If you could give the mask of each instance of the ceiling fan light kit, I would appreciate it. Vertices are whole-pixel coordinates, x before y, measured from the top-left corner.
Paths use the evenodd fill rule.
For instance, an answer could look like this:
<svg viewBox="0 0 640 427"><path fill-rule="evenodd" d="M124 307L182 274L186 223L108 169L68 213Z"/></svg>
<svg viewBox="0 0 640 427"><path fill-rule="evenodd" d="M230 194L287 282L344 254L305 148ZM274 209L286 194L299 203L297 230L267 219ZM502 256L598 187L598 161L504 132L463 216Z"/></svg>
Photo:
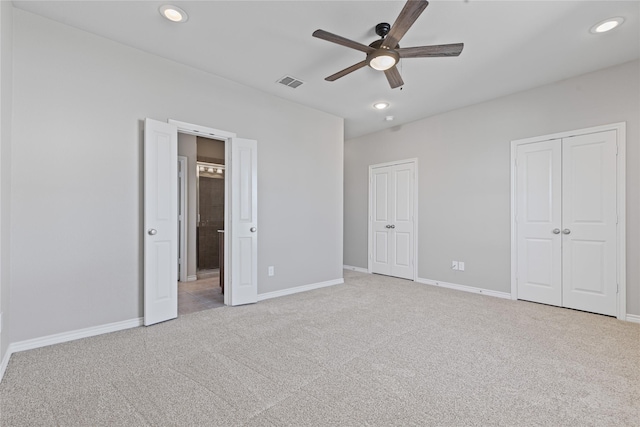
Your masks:
<svg viewBox="0 0 640 427"><path fill-rule="evenodd" d="M459 56L463 48L463 43L441 45L400 48L398 43L429 4L427 0L408 0L393 25L382 23L376 25L375 32L382 38L375 41L368 46L332 33L322 30L316 30L312 36L337 44L360 51L366 54L366 59L324 79L328 81L334 81L368 65L373 69L384 72L392 89L403 86L404 82L396 65L403 58L440 57Z"/></svg>
<svg viewBox="0 0 640 427"><path fill-rule="evenodd" d="M368 65L372 68L379 71L383 71L387 70L396 65L399 60L399 56L397 52L393 50L387 49L379 49L374 51L367 55Z"/></svg>

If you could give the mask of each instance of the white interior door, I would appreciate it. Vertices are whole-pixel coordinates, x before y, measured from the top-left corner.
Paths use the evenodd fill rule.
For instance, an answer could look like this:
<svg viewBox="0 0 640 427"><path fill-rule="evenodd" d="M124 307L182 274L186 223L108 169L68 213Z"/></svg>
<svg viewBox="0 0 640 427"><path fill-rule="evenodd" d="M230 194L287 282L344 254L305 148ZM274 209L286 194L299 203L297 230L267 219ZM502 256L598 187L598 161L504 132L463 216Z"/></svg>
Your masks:
<svg viewBox="0 0 640 427"><path fill-rule="evenodd" d="M393 175L391 166L372 169L372 220L372 254L371 271L378 274L391 275L391 260L390 256L391 224L392 202L393 196L392 191L393 187L392 183Z"/></svg>
<svg viewBox="0 0 640 427"><path fill-rule="evenodd" d="M517 244L517 298L608 315L617 315L617 149L616 131L606 131L520 145L516 154L516 222Z"/></svg>
<svg viewBox="0 0 640 427"><path fill-rule="evenodd" d="M229 241L231 253L229 287L225 286L225 293L230 292L230 305L239 305L257 302L257 250L258 240L257 199L257 141L237 138L231 138L231 178L232 182L231 197L231 216L230 237Z"/></svg>
<svg viewBox="0 0 640 427"><path fill-rule="evenodd" d="M372 168L371 197L372 210L371 215L372 250L371 257L371 272L414 280L414 274L414 202L415 163L406 163Z"/></svg>
<svg viewBox="0 0 640 427"><path fill-rule="evenodd" d="M517 245L517 291L519 299L562 306L562 288L561 229L562 225L561 148L557 141L545 141L518 146L516 161L516 209Z"/></svg>
<svg viewBox="0 0 640 427"><path fill-rule="evenodd" d="M616 239L617 225L616 190L616 131L608 131L563 139L563 294L563 306L608 315L616 315L617 291Z"/></svg>
<svg viewBox="0 0 640 427"><path fill-rule="evenodd" d="M150 325L177 317L177 262L178 257L177 224L177 129L175 125L153 120L147 118L145 122L144 141L144 306L144 325Z"/></svg>

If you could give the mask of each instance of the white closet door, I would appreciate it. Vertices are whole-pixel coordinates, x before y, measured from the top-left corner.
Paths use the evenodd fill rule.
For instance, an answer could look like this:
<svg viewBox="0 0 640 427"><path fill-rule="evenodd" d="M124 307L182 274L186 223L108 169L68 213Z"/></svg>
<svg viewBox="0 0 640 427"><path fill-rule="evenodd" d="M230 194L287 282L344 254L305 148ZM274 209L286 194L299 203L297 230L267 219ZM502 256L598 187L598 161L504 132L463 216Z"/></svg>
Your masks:
<svg viewBox="0 0 640 427"><path fill-rule="evenodd" d="M372 210L372 255L371 272L414 280L413 254L414 250L414 169L414 163L406 163L396 165L372 168L371 196Z"/></svg>
<svg viewBox="0 0 640 427"><path fill-rule="evenodd" d="M516 163L516 202L517 244L517 290L519 299L555 305L562 305L561 213L561 145L554 140L517 146Z"/></svg>
<svg viewBox="0 0 640 427"><path fill-rule="evenodd" d="M393 186L393 175L391 167L373 168L372 177L372 255L372 273L391 275L391 269L390 242L391 236L391 227L392 202L394 195L392 194Z"/></svg>
<svg viewBox="0 0 640 427"><path fill-rule="evenodd" d="M414 243L414 225L413 220L414 204L414 190L413 186L414 176L414 163L395 165L392 170L393 196L392 202L391 223L394 228L391 228L390 251L391 270L390 275L413 280L414 278L414 271L412 263Z"/></svg>
<svg viewBox="0 0 640 427"><path fill-rule="evenodd" d="M609 315L616 315L617 290L616 241L617 216L616 197L616 131L604 132L567 138L563 139L563 186L564 190L563 203L563 305L566 307Z"/></svg>

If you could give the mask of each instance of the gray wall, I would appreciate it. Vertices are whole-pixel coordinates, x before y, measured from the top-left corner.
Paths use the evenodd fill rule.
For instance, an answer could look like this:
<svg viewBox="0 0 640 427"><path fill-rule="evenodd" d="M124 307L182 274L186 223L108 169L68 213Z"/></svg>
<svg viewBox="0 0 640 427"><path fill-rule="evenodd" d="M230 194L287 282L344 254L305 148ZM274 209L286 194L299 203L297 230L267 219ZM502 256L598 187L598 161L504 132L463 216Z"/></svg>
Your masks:
<svg viewBox="0 0 640 427"><path fill-rule="evenodd" d="M199 157L205 157L211 159L216 159L221 160L224 165L225 155L225 142L223 141L205 138L201 137L197 137L197 151Z"/></svg>
<svg viewBox="0 0 640 427"><path fill-rule="evenodd" d="M258 293L263 293L342 278L343 182L343 120L179 64L19 10L14 10L14 80L12 177L13 181L12 208L12 342L142 317L142 121L146 116L163 121L169 118L237 133L241 137L258 140L258 232ZM46 171L46 180L35 181L32 177L32 170ZM276 266L276 276L267 278L268 265Z"/></svg>
<svg viewBox="0 0 640 427"><path fill-rule="evenodd" d="M179 133L178 136L178 154L187 157L187 222L186 220L187 236L186 242L187 250L187 275L195 277L197 268L197 251L196 247L197 241L196 237L197 231L197 176L196 172L197 162L197 136Z"/></svg>
<svg viewBox="0 0 640 427"><path fill-rule="evenodd" d="M12 109L12 16L13 8L11 2L2 1L0 5L0 149L0 313L2 313L2 330L0 334L0 362L4 356L10 343L10 239L11 223L10 219L11 193L11 141Z"/></svg>
<svg viewBox="0 0 640 427"><path fill-rule="evenodd" d="M640 111L639 62L635 61L450 112L345 142L345 264L367 268L367 243L368 165L415 157L419 158L419 277L510 293L510 141L518 139L618 122L627 122L627 307L630 314L640 314L640 223L640 166L639 123ZM465 261L465 272L455 272L449 269L452 260Z"/></svg>

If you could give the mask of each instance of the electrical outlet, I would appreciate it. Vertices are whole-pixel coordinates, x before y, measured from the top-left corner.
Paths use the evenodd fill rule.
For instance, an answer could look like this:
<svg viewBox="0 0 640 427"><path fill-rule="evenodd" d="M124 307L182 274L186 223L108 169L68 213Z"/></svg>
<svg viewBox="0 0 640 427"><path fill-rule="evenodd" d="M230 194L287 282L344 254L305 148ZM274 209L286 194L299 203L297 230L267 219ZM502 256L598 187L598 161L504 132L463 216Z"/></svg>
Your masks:
<svg viewBox="0 0 640 427"><path fill-rule="evenodd" d="M268 269L268 276L273 276L275 275L274 266L269 266Z"/></svg>
<svg viewBox="0 0 640 427"><path fill-rule="evenodd" d="M458 264L458 270L460 271L464 271L465 269L465 263L461 261L459 261Z"/></svg>
<svg viewBox="0 0 640 427"><path fill-rule="evenodd" d="M458 261L452 261L451 265L451 269L455 271L457 271L459 267Z"/></svg>

